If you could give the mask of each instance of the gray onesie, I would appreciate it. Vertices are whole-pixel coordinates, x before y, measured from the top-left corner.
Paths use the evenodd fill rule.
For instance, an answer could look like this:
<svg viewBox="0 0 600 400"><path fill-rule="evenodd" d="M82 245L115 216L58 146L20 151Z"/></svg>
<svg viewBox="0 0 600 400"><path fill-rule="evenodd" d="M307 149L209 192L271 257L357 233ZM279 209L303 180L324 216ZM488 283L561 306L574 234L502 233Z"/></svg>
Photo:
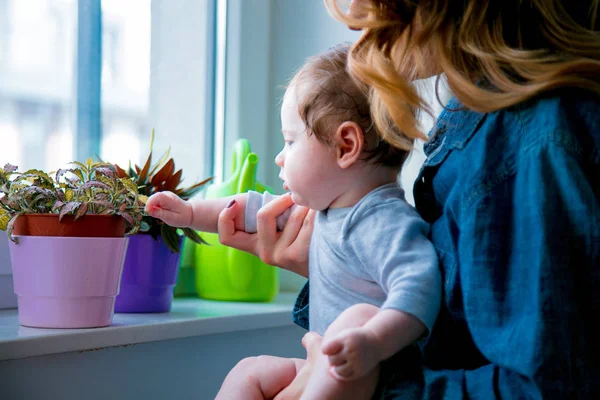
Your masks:
<svg viewBox="0 0 600 400"><path fill-rule="evenodd" d="M309 251L309 265L310 295L309 323L311 330L323 335L331 323L347 308L358 303L368 303L384 309L395 309L414 315L431 331L435 319L439 311L441 299L441 279L436 252L428 237L429 226L404 199L404 191L396 184L387 184L372 191L352 207L326 210L317 213ZM275 197L267 193L249 192L245 220L247 232L256 232L256 211ZM289 213L278 219L278 227L282 228Z"/></svg>

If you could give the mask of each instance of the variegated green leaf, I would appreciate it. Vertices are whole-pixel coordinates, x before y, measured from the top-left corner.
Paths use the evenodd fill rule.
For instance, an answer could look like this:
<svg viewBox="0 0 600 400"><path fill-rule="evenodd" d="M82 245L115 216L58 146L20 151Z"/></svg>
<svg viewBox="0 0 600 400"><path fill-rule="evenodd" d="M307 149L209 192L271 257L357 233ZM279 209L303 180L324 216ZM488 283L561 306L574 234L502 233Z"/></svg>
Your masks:
<svg viewBox="0 0 600 400"><path fill-rule="evenodd" d="M170 145L167 150L159 160L152 168L149 174L150 178L151 177L155 174L157 170L163 166L163 165L168 159L170 155L170 149L171 151Z"/></svg>
<svg viewBox="0 0 600 400"><path fill-rule="evenodd" d="M97 188L109 190L111 189L111 187L104 183L99 181L88 181L83 184L80 188L83 190L91 188Z"/></svg>
<svg viewBox="0 0 600 400"><path fill-rule="evenodd" d="M148 232L151 228L150 224L148 222L144 221L141 222L140 231L143 232Z"/></svg>
<svg viewBox="0 0 600 400"><path fill-rule="evenodd" d="M77 161L74 161L70 163L79 167L85 171L87 171L87 167L86 165L82 163Z"/></svg>
<svg viewBox="0 0 600 400"><path fill-rule="evenodd" d="M121 181L126 188L137 196L138 191L137 186L131 179L123 178Z"/></svg>
<svg viewBox="0 0 600 400"><path fill-rule="evenodd" d="M76 220L84 216L86 213L88 209L88 203L82 203L77 210L76 214L75 212L74 220Z"/></svg>
<svg viewBox="0 0 600 400"><path fill-rule="evenodd" d="M194 242L198 244L202 244L209 245L196 231L190 228L182 228L182 230L185 236Z"/></svg>
<svg viewBox="0 0 600 400"><path fill-rule="evenodd" d="M5 231L7 228L7 226L11 218L10 213L7 211L1 208L0 209L0 230Z"/></svg>
<svg viewBox="0 0 600 400"><path fill-rule="evenodd" d="M7 173L11 173L17 170L17 167L8 163L3 167L3 172Z"/></svg>
<svg viewBox="0 0 600 400"><path fill-rule="evenodd" d="M15 243L19 243L18 242L17 238L14 238L12 234L14 229L14 224L19 215L17 214L11 218L7 225L7 229L6 229L9 239Z"/></svg>
<svg viewBox="0 0 600 400"><path fill-rule="evenodd" d="M72 213L76 210L81 206L81 202L73 201L66 204L62 207L60 212L59 215L59 221L61 221L64 216L68 214Z"/></svg>

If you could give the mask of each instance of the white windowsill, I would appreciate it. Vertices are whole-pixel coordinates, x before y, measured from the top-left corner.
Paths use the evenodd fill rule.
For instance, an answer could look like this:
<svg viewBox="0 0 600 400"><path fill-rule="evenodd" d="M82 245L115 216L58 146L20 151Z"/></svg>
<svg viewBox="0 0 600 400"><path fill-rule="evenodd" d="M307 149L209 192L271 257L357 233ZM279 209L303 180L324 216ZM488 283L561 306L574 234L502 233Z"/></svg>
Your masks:
<svg viewBox="0 0 600 400"><path fill-rule="evenodd" d="M291 312L297 293L280 293L273 302L266 303L221 302L198 299L174 299L171 312L159 314L114 314L112 325L106 328L84 329L38 329L19 326L17 309L0 310L0 362L10 360L60 353L95 350L109 347L124 346L147 342L266 328L289 326L293 325Z"/></svg>

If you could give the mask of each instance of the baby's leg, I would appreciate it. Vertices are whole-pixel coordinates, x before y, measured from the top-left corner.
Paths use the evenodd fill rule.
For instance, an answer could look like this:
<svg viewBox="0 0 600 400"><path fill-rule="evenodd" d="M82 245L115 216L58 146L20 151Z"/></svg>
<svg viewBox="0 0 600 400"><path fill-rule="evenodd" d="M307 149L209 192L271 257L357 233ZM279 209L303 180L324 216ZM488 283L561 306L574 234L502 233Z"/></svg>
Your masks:
<svg viewBox="0 0 600 400"><path fill-rule="evenodd" d="M309 332L302 338L302 344L305 348L307 352L307 360L297 374L292 383L280 392L273 400L297 400L301 399L303 393L312 374L316 361L321 353L321 345L323 338L314 332Z"/></svg>
<svg viewBox="0 0 600 400"><path fill-rule="evenodd" d="M302 368L306 361L299 359L274 357L272 356L260 356L246 358L240 361L227 375L215 400L235 400L239 399L250 400L260 400L271 399L294 380L298 371Z"/></svg>
<svg viewBox="0 0 600 400"><path fill-rule="evenodd" d="M317 399L321 400L348 399L370 399L374 393L376 389L379 376L379 366L365 377L355 380L342 382L334 378L329 372L329 365L328 358L325 354L320 353L316 361L311 377L303 394L302 399L307 400ZM335 336L344 329L359 327L367 323L371 318L377 314L380 308L366 304L360 304L351 307L344 311L330 326L325 334L325 339Z"/></svg>

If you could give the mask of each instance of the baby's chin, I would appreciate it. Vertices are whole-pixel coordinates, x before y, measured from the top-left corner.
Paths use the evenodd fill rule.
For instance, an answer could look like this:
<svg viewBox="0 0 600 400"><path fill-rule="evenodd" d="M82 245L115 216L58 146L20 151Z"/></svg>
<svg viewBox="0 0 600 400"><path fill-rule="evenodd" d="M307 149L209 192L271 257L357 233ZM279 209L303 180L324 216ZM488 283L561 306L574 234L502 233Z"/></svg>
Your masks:
<svg viewBox="0 0 600 400"><path fill-rule="evenodd" d="M299 206L307 207L308 208L317 211L322 211L328 208L329 207L328 203L327 205L320 204L319 202L315 201L310 201L305 197L300 195L296 192L291 191L291 197L295 204Z"/></svg>
<svg viewBox="0 0 600 400"><path fill-rule="evenodd" d="M291 197L294 202L294 204L299 205L297 206L309 207L309 203L306 199L306 198L298 194L297 192L291 191Z"/></svg>

